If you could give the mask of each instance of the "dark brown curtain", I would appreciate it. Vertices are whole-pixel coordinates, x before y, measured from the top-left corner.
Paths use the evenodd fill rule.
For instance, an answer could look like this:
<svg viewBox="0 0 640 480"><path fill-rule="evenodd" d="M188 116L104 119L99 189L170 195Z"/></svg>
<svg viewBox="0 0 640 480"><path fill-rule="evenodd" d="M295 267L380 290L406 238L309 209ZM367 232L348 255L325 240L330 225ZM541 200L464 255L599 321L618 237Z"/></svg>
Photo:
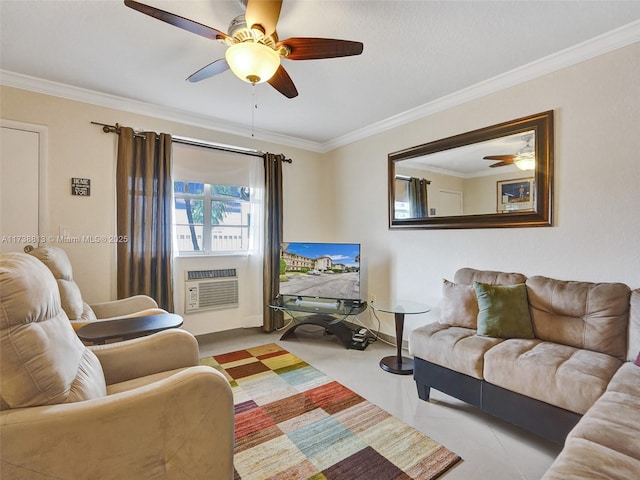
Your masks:
<svg viewBox="0 0 640 480"><path fill-rule="evenodd" d="M172 202L171 159L171 136L167 134L157 134L153 132L135 134L130 127L119 127L116 180L117 190L117 232L119 237L129 239L117 245L117 263L118 297L123 298L139 294L147 295L155 299L160 307L168 311L173 311L172 261Z"/></svg>
<svg viewBox="0 0 640 480"><path fill-rule="evenodd" d="M268 153L264 157L265 183L264 228L263 304L263 331L269 332L284 325L283 311L269 309L269 304L273 301L279 290L279 269L280 247L282 241L283 221L283 202L282 163L285 156Z"/></svg>
<svg viewBox="0 0 640 480"><path fill-rule="evenodd" d="M409 197L411 212L411 218L424 218L428 217L427 187L430 182L428 180L412 177L409 179Z"/></svg>

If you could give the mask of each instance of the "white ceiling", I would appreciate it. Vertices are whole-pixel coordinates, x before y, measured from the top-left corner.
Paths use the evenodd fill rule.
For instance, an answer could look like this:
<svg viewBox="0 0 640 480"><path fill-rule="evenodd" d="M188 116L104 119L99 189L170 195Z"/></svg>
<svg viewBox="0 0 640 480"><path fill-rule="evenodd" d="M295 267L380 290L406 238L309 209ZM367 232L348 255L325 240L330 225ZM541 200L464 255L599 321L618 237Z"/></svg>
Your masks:
<svg viewBox="0 0 640 480"><path fill-rule="evenodd" d="M522 132L498 138L441 151L420 157L402 160L402 167L446 174L463 178L471 178L494 175L498 173L517 172L518 168L514 165L495 167L501 170L493 170L490 166L499 162L495 160L486 160L482 157L493 155L511 155L515 153L526 145L525 135L530 135L529 139L532 146L535 145L535 129L527 132ZM401 170L396 173L403 174Z"/></svg>
<svg viewBox="0 0 640 480"><path fill-rule="evenodd" d="M237 79L230 71L195 84L184 82L187 76L223 55L226 46L174 27L128 8L119 0L0 0L0 79L3 84L91 97L97 103L131 104L133 110L155 109L156 114L248 136L279 138L283 142L322 151L361 134L399 122L420 112L420 108L488 85L508 85L640 40L640 0L614 1L454 1L284 0L278 27L279 37L306 36L356 40L365 43L362 56L308 61L282 61L299 91L299 97L289 100L265 83L254 87ZM224 31L232 19L243 12L238 0L143 0L149 4Z"/></svg>

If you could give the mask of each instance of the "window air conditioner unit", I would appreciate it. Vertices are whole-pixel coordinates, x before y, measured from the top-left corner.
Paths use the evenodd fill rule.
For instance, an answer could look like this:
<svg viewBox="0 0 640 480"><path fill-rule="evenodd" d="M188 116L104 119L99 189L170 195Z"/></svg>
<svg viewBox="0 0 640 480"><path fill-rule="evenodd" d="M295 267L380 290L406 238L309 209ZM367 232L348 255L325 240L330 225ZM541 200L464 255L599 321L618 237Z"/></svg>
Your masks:
<svg viewBox="0 0 640 480"><path fill-rule="evenodd" d="M237 273L235 268L225 269L190 271L186 271L185 292L185 312L187 313L211 309L221 309L238 307L239 303Z"/></svg>

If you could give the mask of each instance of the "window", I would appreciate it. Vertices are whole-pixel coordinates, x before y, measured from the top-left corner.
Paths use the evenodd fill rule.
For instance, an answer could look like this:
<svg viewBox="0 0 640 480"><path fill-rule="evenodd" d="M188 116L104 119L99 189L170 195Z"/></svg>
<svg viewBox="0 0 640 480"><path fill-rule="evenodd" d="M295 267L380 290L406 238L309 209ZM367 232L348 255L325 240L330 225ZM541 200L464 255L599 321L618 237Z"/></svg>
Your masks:
<svg viewBox="0 0 640 480"><path fill-rule="evenodd" d="M248 186L233 186L205 184L186 180L175 180L174 185L175 205L174 209L175 221L175 234L179 253L218 253L247 251L249 246L251 213L250 190Z"/></svg>
<svg viewBox="0 0 640 480"><path fill-rule="evenodd" d="M395 190L394 215L396 219L411 218L410 206L409 187L409 179L407 178L395 176Z"/></svg>
<svg viewBox="0 0 640 480"><path fill-rule="evenodd" d="M261 224L263 177L262 158L243 155L204 148L198 146L173 143L173 155L174 229L174 246L177 254L187 256L199 255L256 254L261 244Z"/></svg>

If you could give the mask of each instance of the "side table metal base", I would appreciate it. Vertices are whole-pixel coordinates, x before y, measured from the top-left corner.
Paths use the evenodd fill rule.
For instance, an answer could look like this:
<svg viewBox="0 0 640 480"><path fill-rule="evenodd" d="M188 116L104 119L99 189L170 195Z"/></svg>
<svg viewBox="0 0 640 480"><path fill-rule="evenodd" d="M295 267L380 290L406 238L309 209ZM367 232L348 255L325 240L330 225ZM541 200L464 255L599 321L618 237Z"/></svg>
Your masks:
<svg viewBox="0 0 640 480"><path fill-rule="evenodd" d="M409 375L413 373L413 359L406 357L400 357L400 361L396 355L392 356L384 357L380 362L380 366L382 369L391 373L403 375Z"/></svg>

